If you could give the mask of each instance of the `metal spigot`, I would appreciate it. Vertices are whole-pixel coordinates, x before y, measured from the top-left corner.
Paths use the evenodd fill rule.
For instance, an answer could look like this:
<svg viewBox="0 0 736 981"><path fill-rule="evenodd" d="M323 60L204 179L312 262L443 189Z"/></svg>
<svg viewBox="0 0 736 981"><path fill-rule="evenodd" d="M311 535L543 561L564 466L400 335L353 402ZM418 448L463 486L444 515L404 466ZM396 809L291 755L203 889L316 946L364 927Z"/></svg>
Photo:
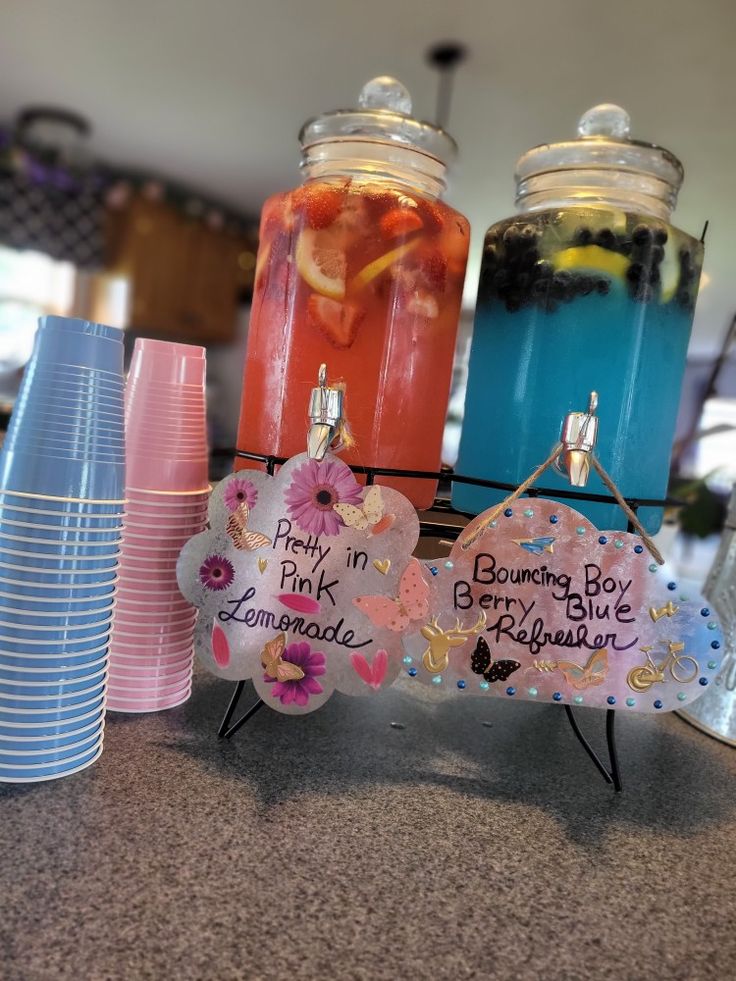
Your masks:
<svg viewBox="0 0 736 981"><path fill-rule="evenodd" d="M568 478L572 486L583 487L587 485L591 465L590 456L596 444L598 428L598 419L595 415L598 403L598 396L596 392L591 392L587 412L572 412L567 414L564 419L560 438L563 448L554 465L557 471Z"/></svg>
<svg viewBox="0 0 736 981"><path fill-rule="evenodd" d="M320 365L318 376L318 387L312 388L309 407L310 426L307 441L308 456L320 462L335 441L343 415L343 390L327 386L327 367L324 363Z"/></svg>

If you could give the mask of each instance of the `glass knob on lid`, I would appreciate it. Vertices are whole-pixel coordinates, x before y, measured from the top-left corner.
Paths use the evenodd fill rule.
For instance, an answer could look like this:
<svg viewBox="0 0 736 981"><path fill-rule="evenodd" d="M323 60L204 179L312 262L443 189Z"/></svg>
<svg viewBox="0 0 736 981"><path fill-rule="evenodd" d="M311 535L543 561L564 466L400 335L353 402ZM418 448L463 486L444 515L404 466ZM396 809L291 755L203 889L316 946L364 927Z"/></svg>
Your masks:
<svg viewBox="0 0 736 981"><path fill-rule="evenodd" d="M631 119L626 110L614 104L605 103L590 108L579 119L576 139L540 145L531 149L520 158L516 165L517 203L524 211L558 204L613 205L667 219L676 202L683 177L682 163L669 151L655 144L631 139Z"/></svg>

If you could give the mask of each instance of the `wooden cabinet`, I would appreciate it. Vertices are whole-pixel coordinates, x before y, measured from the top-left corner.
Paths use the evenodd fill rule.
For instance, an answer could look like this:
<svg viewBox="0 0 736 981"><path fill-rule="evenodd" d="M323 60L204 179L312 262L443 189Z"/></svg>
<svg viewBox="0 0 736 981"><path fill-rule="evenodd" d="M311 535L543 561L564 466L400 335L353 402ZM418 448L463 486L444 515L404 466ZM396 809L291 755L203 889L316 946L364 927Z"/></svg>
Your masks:
<svg viewBox="0 0 736 981"><path fill-rule="evenodd" d="M255 234L248 236L213 227L198 219L188 217L178 209L164 202L152 201L138 195L123 209L110 211L108 223L108 265L110 270L129 278L131 291L129 327L141 331L197 343L224 342L233 340L239 294L252 286L256 246Z"/></svg>

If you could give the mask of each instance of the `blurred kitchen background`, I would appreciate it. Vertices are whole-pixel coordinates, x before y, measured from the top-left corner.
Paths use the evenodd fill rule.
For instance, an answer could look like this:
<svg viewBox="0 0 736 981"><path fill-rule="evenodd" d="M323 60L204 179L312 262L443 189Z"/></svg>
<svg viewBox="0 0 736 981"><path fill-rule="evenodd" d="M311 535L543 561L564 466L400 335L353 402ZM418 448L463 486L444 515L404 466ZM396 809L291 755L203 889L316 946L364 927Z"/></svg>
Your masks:
<svg viewBox="0 0 736 981"><path fill-rule="evenodd" d="M446 463L454 462L463 401L464 362L470 333L482 238L488 224L513 213L513 169L518 156L534 144L574 135L576 120L591 104L612 100L629 109L634 136L670 147L685 163L686 179L673 223L698 237L707 219L706 259L680 412L672 491L690 504L677 518L684 531L676 547L687 563L706 564L723 519L723 506L736 475L736 364L729 331L736 304L734 262L736 129L733 125L733 49L736 38L736 9L730 0L620 0L615 4L575 0L529 0L493 5L484 0L347 3L336 0L249 2L243 0L3 0L0 17L0 400L6 421L31 347L37 315L48 312L86 317L125 327L130 341L139 334L202 344L208 348L209 399L215 476L229 469L226 450L234 446L261 204L269 194L298 183L298 129L306 117L354 103L363 81L380 73L394 74L411 89L417 115L434 119L439 78L425 56L433 44L450 39L468 46L468 56L456 72L448 127L460 144L460 158L448 192L448 200L471 219L473 238L445 452Z"/></svg>

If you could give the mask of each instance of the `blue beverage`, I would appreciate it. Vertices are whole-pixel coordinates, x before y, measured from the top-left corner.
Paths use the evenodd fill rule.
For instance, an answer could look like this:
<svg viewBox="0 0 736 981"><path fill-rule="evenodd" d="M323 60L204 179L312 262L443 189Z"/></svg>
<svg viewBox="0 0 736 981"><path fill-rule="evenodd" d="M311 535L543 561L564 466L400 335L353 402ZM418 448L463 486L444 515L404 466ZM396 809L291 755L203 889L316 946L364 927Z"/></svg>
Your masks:
<svg viewBox="0 0 736 981"><path fill-rule="evenodd" d="M678 187L679 163L664 151L604 133L599 136L534 149L520 162L517 179L534 206L518 192L529 211L492 227L486 235L470 360L464 419L457 468L461 474L517 485L547 458L567 413L586 410L591 391L599 393L597 456L626 498L662 500L666 495L672 443L702 261L703 245L665 221L668 209L659 199L666 176ZM454 506L475 514L504 499L507 492L457 484L452 491ZM567 501L601 529L626 529L626 518L616 504ZM636 208L622 208L626 195L618 188L619 167L628 152L641 170ZM659 529L662 511L655 507L642 507L638 516L649 533ZM538 481L540 487L570 490L569 481L549 468ZM594 471L583 492L611 496ZM609 148L615 164L596 170ZM648 166L659 176L647 185ZM562 176L553 174L553 152ZM564 170L569 157L575 170Z"/></svg>

